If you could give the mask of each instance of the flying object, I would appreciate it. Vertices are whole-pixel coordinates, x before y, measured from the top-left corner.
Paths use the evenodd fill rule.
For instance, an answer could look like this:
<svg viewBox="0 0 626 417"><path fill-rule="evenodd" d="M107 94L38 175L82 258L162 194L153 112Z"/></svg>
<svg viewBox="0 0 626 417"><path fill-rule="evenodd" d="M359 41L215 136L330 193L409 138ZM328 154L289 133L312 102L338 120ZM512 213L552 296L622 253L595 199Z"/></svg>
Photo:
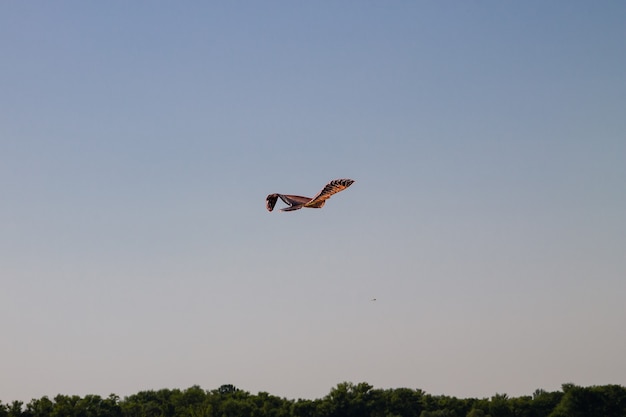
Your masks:
<svg viewBox="0 0 626 417"><path fill-rule="evenodd" d="M344 190L354 183L354 180L350 179L338 179L330 181L314 198L292 195L287 195L275 193L267 195L266 202L267 210L271 212L279 198L290 207L282 208L281 211L293 211L298 210L304 207L311 208L322 208L327 200L333 195Z"/></svg>

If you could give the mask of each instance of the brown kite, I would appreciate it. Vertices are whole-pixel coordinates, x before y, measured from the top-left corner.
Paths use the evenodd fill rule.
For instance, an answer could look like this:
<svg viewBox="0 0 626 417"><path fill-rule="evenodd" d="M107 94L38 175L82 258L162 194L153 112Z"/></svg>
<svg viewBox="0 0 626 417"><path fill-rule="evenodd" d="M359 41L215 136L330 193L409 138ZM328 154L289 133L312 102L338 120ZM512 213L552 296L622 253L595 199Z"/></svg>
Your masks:
<svg viewBox="0 0 626 417"><path fill-rule="evenodd" d="M277 194L277 193L268 195L266 199L266 206L269 212L273 210L278 198L279 198L285 203L289 205L289 207L281 209L281 211L291 211L298 210L304 207L313 208L322 208L327 200L334 194L344 190L354 183L354 180L348 179L337 179L330 182L313 198L291 195Z"/></svg>

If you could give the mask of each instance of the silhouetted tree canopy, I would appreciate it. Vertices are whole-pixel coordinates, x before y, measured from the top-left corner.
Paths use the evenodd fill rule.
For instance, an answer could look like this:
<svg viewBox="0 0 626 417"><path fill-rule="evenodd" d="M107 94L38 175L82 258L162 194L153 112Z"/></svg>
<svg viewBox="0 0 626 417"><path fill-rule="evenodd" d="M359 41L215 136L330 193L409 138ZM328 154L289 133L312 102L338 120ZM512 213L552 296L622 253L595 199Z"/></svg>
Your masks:
<svg viewBox="0 0 626 417"><path fill-rule="evenodd" d="M490 398L471 398L463 399L442 395L430 395L419 389L400 388L392 389L377 389L365 382L358 383L342 382L330 390L329 394L320 399L306 399L290 400L259 391L255 396L228 383L210 391L195 385L185 390L167 389L142 391L124 398L112 394L105 398L95 395L80 396L59 394L52 399L45 396L26 403L16 401L6 404L0 403L0 417L269 417L487 417L626 417L626 388L619 385L609 385L584 387L563 383L561 391L549 392L539 389L530 396L512 397L499 392Z"/></svg>

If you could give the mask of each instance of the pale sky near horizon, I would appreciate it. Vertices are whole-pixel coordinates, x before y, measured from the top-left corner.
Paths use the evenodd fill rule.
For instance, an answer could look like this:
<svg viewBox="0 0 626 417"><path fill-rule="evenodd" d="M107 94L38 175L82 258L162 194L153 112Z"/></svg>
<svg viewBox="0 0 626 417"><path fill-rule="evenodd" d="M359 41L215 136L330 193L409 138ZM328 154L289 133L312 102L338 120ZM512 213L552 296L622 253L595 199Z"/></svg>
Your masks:
<svg viewBox="0 0 626 417"><path fill-rule="evenodd" d="M433 394L474 397L530 395L535 389L558 390L562 384L626 384L626 3L615 1L436 2L432 1L251 2L89 2L0 2L0 400L5 402L65 394L129 395L145 389L201 387L210 390L229 383L252 393L263 391L290 398L320 398L340 381L367 382L378 388L416 387ZM333 178L354 178L354 186L330 199L323 209L267 213L265 195L276 192L312 196Z"/></svg>

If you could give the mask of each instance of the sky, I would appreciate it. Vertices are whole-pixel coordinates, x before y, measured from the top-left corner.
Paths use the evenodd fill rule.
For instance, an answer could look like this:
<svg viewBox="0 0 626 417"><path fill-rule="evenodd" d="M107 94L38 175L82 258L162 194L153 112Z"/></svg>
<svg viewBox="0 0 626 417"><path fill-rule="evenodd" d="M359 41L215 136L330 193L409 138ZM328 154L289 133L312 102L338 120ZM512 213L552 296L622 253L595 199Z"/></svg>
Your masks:
<svg viewBox="0 0 626 417"><path fill-rule="evenodd" d="M626 59L626 2L504 1L151 2L1 2L0 11L0 400L5 402L58 395L130 395L143 390L231 384L252 393L263 391L286 398L321 398L342 381L367 382L378 388L413 388L462 398L530 395L535 389L558 390L562 383L626 385ZM351 188L332 197L322 209L268 213L264 199L270 192L312 196L333 178L354 178Z"/></svg>

